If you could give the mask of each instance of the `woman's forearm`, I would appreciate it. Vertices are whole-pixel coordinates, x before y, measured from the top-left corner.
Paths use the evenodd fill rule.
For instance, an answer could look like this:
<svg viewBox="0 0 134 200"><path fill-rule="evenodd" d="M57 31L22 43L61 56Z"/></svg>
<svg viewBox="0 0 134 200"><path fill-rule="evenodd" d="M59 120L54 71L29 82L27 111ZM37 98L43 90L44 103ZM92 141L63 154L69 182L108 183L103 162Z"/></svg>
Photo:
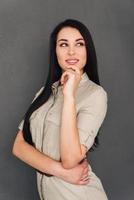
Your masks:
<svg viewBox="0 0 134 200"><path fill-rule="evenodd" d="M53 159L52 159L48 156L44 154L25 141L22 135L22 134L21 130L17 135L15 140L12 152L13 154L24 162L31 166L37 170L41 171L41 172L50 174L58 177L61 178L64 176L65 170L62 166L61 163Z"/></svg>
<svg viewBox="0 0 134 200"><path fill-rule="evenodd" d="M81 164L76 166L76 168L70 169L66 169L62 166L61 162L59 162L42 153L35 148L31 145L26 142L25 141L22 135L22 134L21 130L17 135L17 136L14 143L12 153L21 160L23 161L37 170L41 171L41 172L50 174L55 176L67 182L74 184L86 184L86 182L82 181L81 182L81 177L85 176L85 172L86 174L88 171L88 163L84 162Z"/></svg>
<svg viewBox="0 0 134 200"><path fill-rule="evenodd" d="M61 118L60 137L60 151L62 163L65 168L68 168L73 167L81 160L82 156L81 146L80 144L78 131L77 126L76 117L75 98L73 97L65 96L64 98L62 112Z"/></svg>

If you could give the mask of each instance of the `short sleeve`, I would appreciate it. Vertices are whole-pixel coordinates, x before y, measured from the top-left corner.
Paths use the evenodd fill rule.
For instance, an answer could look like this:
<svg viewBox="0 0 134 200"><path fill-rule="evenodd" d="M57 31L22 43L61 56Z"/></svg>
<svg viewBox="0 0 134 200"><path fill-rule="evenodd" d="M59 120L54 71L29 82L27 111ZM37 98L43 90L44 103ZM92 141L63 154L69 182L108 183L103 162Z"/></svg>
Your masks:
<svg viewBox="0 0 134 200"><path fill-rule="evenodd" d="M22 131L23 129L24 120L20 120L22 121L19 123L18 129Z"/></svg>
<svg viewBox="0 0 134 200"><path fill-rule="evenodd" d="M105 90L100 86L101 87L97 88L91 95L90 94L88 100L85 101L85 105L79 111L77 117L77 126L79 134L80 143L86 146L87 147L87 151L91 148L94 142L94 140L100 127L102 124L106 114L107 110L107 94Z"/></svg>
<svg viewBox="0 0 134 200"><path fill-rule="evenodd" d="M40 95L44 88L44 87L45 86L41 87L37 93L35 95L31 103L33 103L34 100ZM23 129L24 120L23 118L19 124L18 129L22 131Z"/></svg>

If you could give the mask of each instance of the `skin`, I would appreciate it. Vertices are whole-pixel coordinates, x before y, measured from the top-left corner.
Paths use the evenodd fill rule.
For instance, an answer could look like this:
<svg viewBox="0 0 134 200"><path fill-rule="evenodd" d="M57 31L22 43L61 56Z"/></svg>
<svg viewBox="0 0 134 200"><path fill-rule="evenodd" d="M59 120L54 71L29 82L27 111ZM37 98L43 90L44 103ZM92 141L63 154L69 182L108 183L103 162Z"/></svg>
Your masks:
<svg viewBox="0 0 134 200"><path fill-rule="evenodd" d="M61 162L57 162L57 161L51 158L43 153L39 151L35 148L29 144L24 140L22 131L19 131L15 139L12 151L13 155L14 155L21 160L34 168L44 173L46 173L51 174L67 182L78 185L84 185L88 183L88 180L85 179L87 178L83 178L87 175L88 171L88 164L86 160L82 162L83 163L78 165L74 168L70 169L66 169L63 167Z"/></svg>
<svg viewBox="0 0 134 200"><path fill-rule="evenodd" d="M79 137L76 120L75 95L77 88L81 79L81 75L83 74L83 70L86 63L87 58L85 42L82 36L78 30L74 28L70 27L65 27L58 33L57 38L57 42L56 49L57 59L59 64L62 69L62 75L60 80L62 86L62 90L64 97L62 112L61 120L60 141L60 151L62 163L65 168L75 167L85 156L87 151L87 148L83 145L80 144ZM78 59L78 63L69 63L65 60L70 59L75 59L73 58ZM65 122L68 121L68 123Z"/></svg>
<svg viewBox="0 0 134 200"><path fill-rule="evenodd" d="M81 78L81 76L83 72L83 68L86 62L86 50L84 46L82 46L75 41L77 37L77 39L82 38L82 37L77 29L67 27L63 29L58 33L56 49L56 52L58 61L62 69L61 84L62 84L63 92L66 97L67 98L63 98L70 101L69 105L64 104L66 105L64 106L69 106L71 110L70 111L74 108L74 104L72 102L75 92ZM63 162L59 162L51 158L29 144L24 140L22 131L18 131L18 132L15 139L12 151L13 155L14 155L21 160L36 169L44 173L48 173L58 177L67 182L78 185L85 185L89 183L88 170L89 172L88 163L86 159L85 158L81 164L76 163L71 167L67 167L65 163ZM74 57L72 56L76 55L79 57L79 61L77 66L69 66L64 60L70 57ZM58 42L58 41L62 36L62 39L67 39L67 43L68 43L67 47L63 48L62 49L59 45L62 41ZM82 145L84 147L81 147L81 152L84 159L85 151L86 153L86 148ZM79 42L83 42L84 44L84 40L79 40ZM63 154L61 155L64 155L64 151Z"/></svg>
<svg viewBox="0 0 134 200"><path fill-rule="evenodd" d="M80 71L81 74L83 74L83 69L86 63L87 57L86 48L84 39L78 30L74 28L70 27L65 27L60 30L57 36L56 51L57 59L60 66L63 72L67 71L65 70L72 71L68 69L70 67L74 65L69 65L66 61L66 59L73 58L79 59L79 61L76 66Z"/></svg>

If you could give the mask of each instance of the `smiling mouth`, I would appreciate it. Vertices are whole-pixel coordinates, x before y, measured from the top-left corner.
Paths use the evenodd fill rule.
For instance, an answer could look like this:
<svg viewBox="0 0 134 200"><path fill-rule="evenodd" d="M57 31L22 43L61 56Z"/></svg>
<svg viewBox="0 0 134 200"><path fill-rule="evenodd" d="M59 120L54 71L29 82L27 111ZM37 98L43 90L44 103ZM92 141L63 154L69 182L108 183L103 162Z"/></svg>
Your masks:
<svg viewBox="0 0 134 200"><path fill-rule="evenodd" d="M69 59L65 61L70 65L73 65L77 63L79 60L77 59Z"/></svg>

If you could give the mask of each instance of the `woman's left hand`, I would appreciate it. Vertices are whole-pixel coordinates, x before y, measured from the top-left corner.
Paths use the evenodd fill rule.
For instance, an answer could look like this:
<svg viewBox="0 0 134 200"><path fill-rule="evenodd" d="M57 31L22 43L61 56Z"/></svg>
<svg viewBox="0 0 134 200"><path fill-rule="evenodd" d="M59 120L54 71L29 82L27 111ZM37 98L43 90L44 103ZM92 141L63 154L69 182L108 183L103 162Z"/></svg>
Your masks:
<svg viewBox="0 0 134 200"><path fill-rule="evenodd" d="M69 65L68 70L65 71L62 75L60 81L61 81L62 89L64 95L69 95L70 97L70 95L74 97L75 95L76 90L79 83L81 79L81 74L79 69L77 68L79 67L74 66L70 66Z"/></svg>

